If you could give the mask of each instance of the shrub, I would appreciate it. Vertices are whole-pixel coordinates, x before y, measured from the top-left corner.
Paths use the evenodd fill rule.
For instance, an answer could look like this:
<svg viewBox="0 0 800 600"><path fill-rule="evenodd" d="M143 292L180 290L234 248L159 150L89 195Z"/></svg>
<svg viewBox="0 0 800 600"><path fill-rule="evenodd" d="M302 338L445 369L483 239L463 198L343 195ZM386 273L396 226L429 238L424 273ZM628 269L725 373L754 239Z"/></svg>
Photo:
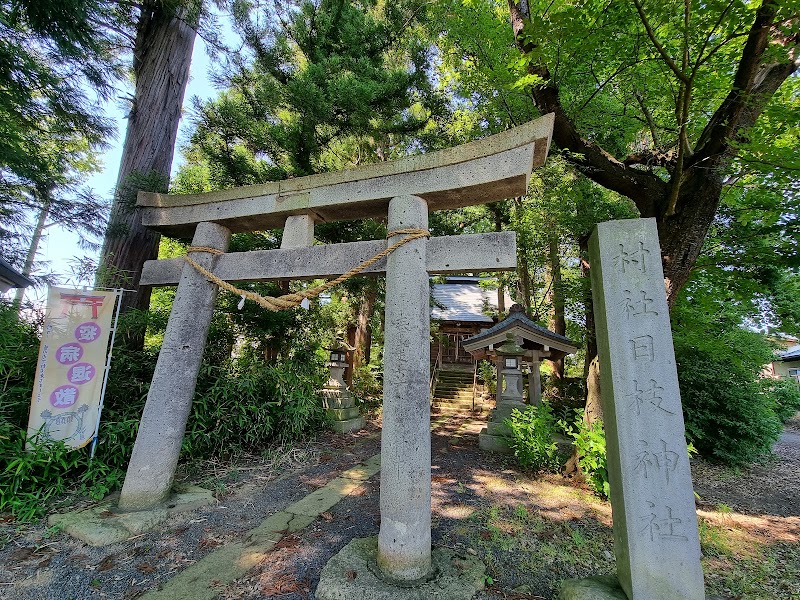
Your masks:
<svg viewBox="0 0 800 600"><path fill-rule="evenodd" d="M17 312L7 303L0 301L0 386L0 420L19 425L27 422L39 347L39 339L34 325L18 319Z"/></svg>
<svg viewBox="0 0 800 600"><path fill-rule="evenodd" d="M776 403L769 393L769 384L760 378L763 366L772 360L772 349L760 334L749 331L740 326L738 315L727 313L723 307L713 314L707 311L694 309L689 302L681 301L676 304L672 314L676 358L687 436L702 456L733 465L748 463L769 452L780 434L782 427L776 408Z"/></svg>
<svg viewBox="0 0 800 600"><path fill-rule="evenodd" d="M378 367L373 364L364 365L360 366L354 370L353 375L352 392L354 396L369 408L377 408L381 406L382 402L382 393L383 387L379 376Z"/></svg>
<svg viewBox="0 0 800 600"><path fill-rule="evenodd" d="M70 451L63 443L33 439L25 451L28 415L39 346L35 325L20 321L12 308L0 302L0 494L0 512L11 511L20 522L34 519L46 511L48 502L68 491L81 492L98 500L121 486L135 440L141 415L157 358L156 347L132 352L121 346L115 347L95 459L89 460L90 447ZM206 364L200 376L183 446L184 455L196 459L224 456L243 451L261 451L269 442L293 438L320 425L325 417L315 392L321 387L326 370L319 361L294 359L277 364L267 364L248 356L235 360L221 360L218 347L227 347L227 336L219 344L212 332ZM143 315L137 314L130 325L139 325ZM127 321L120 319L123 339Z"/></svg>
<svg viewBox="0 0 800 600"><path fill-rule="evenodd" d="M490 361L483 360L479 362L478 375L479 380L481 381L486 388L489 394L493 396L496 394L497 381L495 367Z"/></svg>
<svg viewBox="0 0 800 600"><path fill-rule="evenodd" d="M795 416L800 409L800 386L795 381L787 380L767 380L768 389L767 393L773 398L775 405L775 411L778 418L781 422L785 422Z"/></svg>
<svg viewBox="0 0 800 600"><path fill-rule="evenodd" d="M229 456L238 452L259 450L275 439L287 440L320 426L324 419L324 413L316 391L321 388L324 368L315 361L290 361L272 364L246 358L221 366L205 366L201 372L182 448L183 454L192 458Z"/></svg>
<svg viewBox="0 0 800 600"><path fill-rule="evenodd" d="M598 419L593 422L590 428L583 419L583 410L579 408L576 412L576 419L567 432L573 439L578 457L578 465L590 486L596 494L604 498L608 498L610 491L608 477L605 433L602 421Z"/></svg>
<svg viewBox="0 0 800 600"><path fill-rule="evenodd" d="M547 402L540 405L526 407L524 411L513 409L509 418L505 419L504 424L508 427L509 433L507 437L508 444L512 449L517 462L522 468L536 472L557 470L560 465L560 461L554 437L558 432L555 419L551 408Z"/></svg>
<svg viewBox="0 0 800 600"><path fill-rule="evenodd" d="M573 415L575 410L585 407L585 392L586 380L582 377L569 377L562 379L555 379L549 374L543 374L542 379L543 397L551 406L555 415L559 418L567 420Z"/></svg>

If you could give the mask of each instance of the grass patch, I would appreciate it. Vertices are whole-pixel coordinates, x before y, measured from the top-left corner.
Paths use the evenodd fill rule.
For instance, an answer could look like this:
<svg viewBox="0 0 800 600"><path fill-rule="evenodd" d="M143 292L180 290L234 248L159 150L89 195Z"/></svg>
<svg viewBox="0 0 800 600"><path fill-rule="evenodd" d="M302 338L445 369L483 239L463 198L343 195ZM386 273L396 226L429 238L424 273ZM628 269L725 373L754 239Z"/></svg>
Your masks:
<svg viewBox="0 0 800 600"><path fill-rule="evenodd" d="M593 514L597 499L570 487L536 481L538 496L530 495L531 501L514 503L498 495L444 533L442 541L445 545L470 548L487 566L487 575L494 581L489 590L491 599L522 590L532 590L542 598L555 598L564 579L615 573L612 529ZM736 521L736 514L726 505L720 503L714 516L698 519L707 594L745 600L800 600L800 544L785 542L775 543L750 531ZM564 500L558 508L550 503L554 496ZM545 506L534 504L543 500L543 495L548 497Z"/></svg>
<svg viewBox="0 0 800 600"><path fill-rule="evenodd" d="M796 544L779 543L772 545L755 547L752 556L744 557L737 553L732 553L725 556L704 556L703 563L705 574L707 594L751 600L792 600L800 598L800 547Z"/></svg>

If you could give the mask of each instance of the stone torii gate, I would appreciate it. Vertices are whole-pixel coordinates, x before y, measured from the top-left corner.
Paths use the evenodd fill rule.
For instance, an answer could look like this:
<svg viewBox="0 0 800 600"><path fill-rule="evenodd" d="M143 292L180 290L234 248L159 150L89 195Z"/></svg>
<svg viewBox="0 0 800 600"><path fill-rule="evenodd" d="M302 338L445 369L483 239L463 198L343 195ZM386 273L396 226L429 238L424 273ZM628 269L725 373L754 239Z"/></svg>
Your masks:
<svg viewBox="0 0 800 600"><path fill-rule="evenodd" d="M226 282L325 278L337 276L388 247L385 240L313 246L314 222L388 217L389 232L406 229L428 229L428 212L486 203L525 194L532 169L544 163L549 148L554 120L552 114L500 134L443 151L343 171L199 195L179 196L140 192L138 201L144 225L164 234L192 238L192 246L207 249L194 252L193 260ZM381 517L377 562L384 574L391 580L417 581L431 570L431 479L429 385L429 273L511 270L516 266L515 234L511 232L412 240L363 272L387 275L386 318L380 507ZM144 510L166 501L171 489L218 287L181 258L146 262L140 283L144 285L179 285L119 502L120 510ZM280 250L226 253L231 233L285 227ZM389 237L390 245L404 236Z"/></svg>

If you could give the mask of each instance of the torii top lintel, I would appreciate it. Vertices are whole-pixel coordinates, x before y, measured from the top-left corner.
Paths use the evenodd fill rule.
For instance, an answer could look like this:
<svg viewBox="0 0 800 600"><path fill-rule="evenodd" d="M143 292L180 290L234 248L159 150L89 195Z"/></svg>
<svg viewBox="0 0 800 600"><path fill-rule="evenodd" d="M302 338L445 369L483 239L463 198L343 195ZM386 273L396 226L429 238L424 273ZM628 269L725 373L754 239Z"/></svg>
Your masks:
<svg viewBox="0 0 800 600"><path fill-rule="evenodd" d="M307 214L319 221L332 221L382 217L387 214L388 202L392 197L411 194L424 198L432 211L492 202L526 193L531 171L545 162L553 132L554 114L548 114L536 120L498 134L448 149L388 162L366 165L346 170L195 195L173 195L139 192L137 205L141 207L143 224L152 229L175 236L190 236L199 222L217 222L234 232L255 231L283 227L287 216Z"/></svg>

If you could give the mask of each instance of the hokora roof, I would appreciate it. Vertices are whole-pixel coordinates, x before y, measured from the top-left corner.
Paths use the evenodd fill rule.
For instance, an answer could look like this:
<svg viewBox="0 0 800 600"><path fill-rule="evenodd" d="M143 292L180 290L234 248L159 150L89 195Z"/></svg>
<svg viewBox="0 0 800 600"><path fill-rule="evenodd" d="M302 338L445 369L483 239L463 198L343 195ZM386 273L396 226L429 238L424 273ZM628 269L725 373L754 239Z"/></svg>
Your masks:
<svg viewBox="0 0 800 600"><path fill-rule="evenodd" d="M494 323L494 319L485 313L486 309L497 311L497 292L493 290L484 290L479 286L480 277L455 277L447 279L447 283L433 284L432 293L435 303L431 313L431 319L445 321L459 321L489 323Z"/></svg>
<svg viewBox="0 0 800 600"><path fill-rule="evenodd" d="M577 350L577 344L566 337L551 331L539 325L527 317L520 305L515 304L511 309L507 317L492 327L463 341L462 344L465 350L469 352L497 343L501 343L505 338L506 333L516 328L524 339L536 342L566 354L574 354Z"/></svg>
<svg viewBox="0 0 800 600"><path fill-rule="evenodd" d="M789 348L786 352L781 355L780 359L783 361L789 361L800 360L800 345L796 345Z"/></svg>
<svg viewBox="0 0 800 600"><path fill-rule="evenodd" d="M34 282L14 269L10 264L0 257L0 291L5 291L11 288L24 288L34 284L32 283Z"/></svg>

